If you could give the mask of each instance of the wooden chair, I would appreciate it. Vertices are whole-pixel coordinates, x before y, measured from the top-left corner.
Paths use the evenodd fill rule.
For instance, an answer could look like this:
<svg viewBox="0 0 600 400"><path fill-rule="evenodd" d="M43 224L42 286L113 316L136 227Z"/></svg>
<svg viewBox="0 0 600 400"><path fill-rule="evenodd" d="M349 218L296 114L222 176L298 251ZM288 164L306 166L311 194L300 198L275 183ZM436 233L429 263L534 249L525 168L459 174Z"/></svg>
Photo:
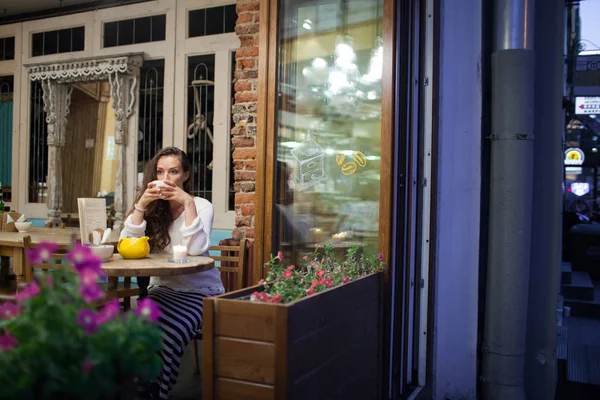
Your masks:
<svg viewBox="0 0 600 400"><path fill-rule="evenodd" d="M219 255L210 255L211 258L221 263L219 266L214 266L220 270L222 276L231 274L235 275L236 287L232 287L229 285L225 285L226 289L235 290L243 288L245 275L246 245L246 239L241 239L239 245L240 246L225 246L221 245L217 246L211 246L208 251L219 251ZM197 341L202 339L202 332L200 332L192 341L194 356L194 372L197 376L200 371L199 367L198 350Z"/></svg>
<svg viewBox="0 0 600 400"><path fill-rule="evenodd" d="M105 297L97 305L98 307L115 298L123 299L122 306L125 311L131 309L131 297L138 295L139 288L131 283L131 278L126 278L124 282L120 282L116 279L109 279L109 283L103 283L99 284L105 293ZM33 264L25 257L25 274L26 282L30 282L33 278L33 273L35 269L50 271L71 266L62 262L66 259L66 252L53 253L49 262ZM30 236L25 236L23 239L25 251L34 248L31 242ZM75 236L72 234L72 243L75 243Z"/></svg>

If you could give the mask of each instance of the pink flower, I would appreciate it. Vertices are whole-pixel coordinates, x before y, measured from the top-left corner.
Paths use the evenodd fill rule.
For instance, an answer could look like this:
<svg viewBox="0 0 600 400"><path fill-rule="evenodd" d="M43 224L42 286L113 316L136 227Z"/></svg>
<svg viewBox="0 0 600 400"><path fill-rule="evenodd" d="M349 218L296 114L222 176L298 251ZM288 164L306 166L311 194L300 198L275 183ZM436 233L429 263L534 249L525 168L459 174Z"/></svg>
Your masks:
<svg viewBox="0 0 600 400"><path fill-rule="evenodd" d="M265 283L265 279L260 279L262 280L259 280L258 284L261 285L263 285Z"/></svg>
<svg viewBox="0 0 600 400"><path fill-rule="evenodd" d="M333 283L332 279L330 279L329 277L325 279L325 285L327 288L332 287Z"/></svg>
<svg viewBox="0 0 600 400"><path fill-rule="evenodd" d="M270 302L273 303L281 303L282 301L282 296L279 294L274 294L271 299Z"/></svg>
<svg viewBox="0 0 600 400"><path fill-rule="evenodd" d="M18 346L18 340L7 331L6 330L2 336L0 336L0 349L5 352L10 350Z"/></svg>
<svg viewBox="0 0 600 400"><path fill-rule="evenodd" d="M288 279L292 276L292 272L289 270L285 270L282 275L284 279Z"/></svg>
<svg viewBox="0 0 600 400"><path fill-rule="evenodd" d="M288 268L289 271L291 271L295 269L295 266L294 265L290 265Z"/></svg>
<svg viewBox="0 0 600 400"><path fill-rule="evenodd" d="M98 324L102 324L109 321L119 314L120 305L119 300L116 298L105 304L98 314L98 316L96 319Z"/></svg>
<svg viewBox="0 0 600 400"><path fill-rule="evenodd" d="M346 275L345 274L342 278L342 283L344 284L348 284L346 283L350 282L351 278Z"/></svg>
<svg viewBox="0 0 600 400"><path fill-rule="evenodd" d="M323 278L319 279L319 285L325 285L325 280L326 279Z"/></svg>
<svg viewBox="0 0 600 400"><path fill-rule="evenodd" d="M87 374L88 373L92 370L95 366L94 362L90 360L86 360L82 365L81 367L83 372Z"/></svg>
<svg viewBox="0 0 600 400"><path fill-rule="evenodd" d="M319 283L320 282L316 279L314 279L311 284L310 289L312 289L316 287Z"/></svg>
<svg viewBox="0 0 600 400"><path fill-rule="evenodd" d="M258 295L259 301L264 302L269 302L270 298L270 296L265 292L260 292Z"/></svg>
<svg viewBox="0 0 600 400"><path fill-rule="evenodd" d="M259 292L256 291L252 293L250 297L250 301L257 302L255 301L260 301L259 296L258 297L259 293Z"/></svg>
<svg viewBox="0 0 600 400"><path fill-rule="evenodd" d="M136 314L145 318L148 318L152 323L156 322L159 318L161 314L160 308L149 298L144 298L138 302L138 307L136 311Z"/></svg>
<svg viewBox="0 0 600 400"><path fill-rule="evenodd" d="M36 296L40 293L40 289L36 281L32 281L32 282L20 290L16 293L15 297L18 303L21 303L28 299L32 298Z"/></svg>
<svg viewBox="0 0 600 400"><path fill-rule="evenodd" d="M282 252L280 250L277 254L277 258L281 261L285 260L284 259L284 256Z"/></svg>
<svg viewBox="0 0 600 400"><path fill-rule="evenodd" d="M320 244L317 244L316 243L315 248L321 248L324 247Z"/></svg>
<svg viewBox="0 0 600 400"><path fill-rule="evenodd" d="M66 256L67 260L76 266L85 262L88 258L93 257L92 250L87 246L81 244L77 244Z"/></svg>
<svg viewBox="0 0 600 400"><path fill-rule="evenodd" d="M16 304L11 302L7 302L1 305L0 306L0 319L11 319L15 317L19 314L20 310L20 307Z"/></svg>
<svg viewBox="0 0 600 400"><path fill-rule="evenodd" d="M305 262L308 258L308 256L306 255L302 257Z"/></svg>
<svg viewBox="0 0 600 400"><path fill-rule="evenodd" d="M93 284L87 285L80 284L79 291L83 299L88 303L90 303L101 299L104 297L104 293L95 282Z"/></svg>
<svg viewBox="0 0 600 400"><path fill-rule="evenodd" d="M309 296L314 294L315 292L313 288L312 287L310 288L306 291L306 295Z"/></svg>
<svg viewBox="0 0 600 400"><path fill-rule="evenodd" d="M56 250L58 246L56 243L48 242L41 242L33 249L29 249L27 253L28 260L33 264L38 264L50 260L52 257L52 255Z"/></svg>
<svg viewBox="0 0 600 400"><path fill-rule="evenodd" d="M81 309L78 313L77 321L79 325L81 325L88 334L93 334L97 330L98 326L97 318L97 314L95 311L88 309Z"/></svg>
<svg viewBox="0 0 600 400"><path fill-rule="evenodd" d="M380 253L378 255L378 259L381 261L383 261L384 256L382 255L384 254Z"/></svg>
<svg viewBox="0 0 600 400"><path fill-rule="evenodd" d="M325 271L321 269L316 271L316 275L320 278L321 278L325 275Z"/></svg>

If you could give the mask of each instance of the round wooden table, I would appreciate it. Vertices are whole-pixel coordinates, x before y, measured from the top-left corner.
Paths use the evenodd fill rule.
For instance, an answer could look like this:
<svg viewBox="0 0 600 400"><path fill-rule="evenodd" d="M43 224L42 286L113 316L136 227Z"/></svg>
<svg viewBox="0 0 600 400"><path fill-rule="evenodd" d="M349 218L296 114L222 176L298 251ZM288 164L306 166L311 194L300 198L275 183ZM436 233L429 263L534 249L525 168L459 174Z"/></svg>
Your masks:
<svg viewBox="0 0 600 400"><path fill-rule="evenodd" d="M102 268L109 277L136 277L141 299L146 296L149 283L150 277L155 276L170 276L191 274L211 270L214 266L214 259L202 256L188 256L188 263L175 263L167 261L172 258L172 254L151 254L142 259L125 259L118 254L114 254L110 259L102 264Z"/></svg>

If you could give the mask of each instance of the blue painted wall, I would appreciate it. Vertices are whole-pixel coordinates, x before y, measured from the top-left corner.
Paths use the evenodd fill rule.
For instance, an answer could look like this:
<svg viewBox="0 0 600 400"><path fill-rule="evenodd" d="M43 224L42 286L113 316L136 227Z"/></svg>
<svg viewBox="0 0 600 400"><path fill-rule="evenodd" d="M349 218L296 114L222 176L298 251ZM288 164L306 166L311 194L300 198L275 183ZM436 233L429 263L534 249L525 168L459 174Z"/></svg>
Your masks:
<svg viewBox="0 0 600 400"><path fill-rule="evenodd" d="M0 101L0 183L7 186L11 186L12 162L12 129L13 109L13 105L12 101Z"/></svg>

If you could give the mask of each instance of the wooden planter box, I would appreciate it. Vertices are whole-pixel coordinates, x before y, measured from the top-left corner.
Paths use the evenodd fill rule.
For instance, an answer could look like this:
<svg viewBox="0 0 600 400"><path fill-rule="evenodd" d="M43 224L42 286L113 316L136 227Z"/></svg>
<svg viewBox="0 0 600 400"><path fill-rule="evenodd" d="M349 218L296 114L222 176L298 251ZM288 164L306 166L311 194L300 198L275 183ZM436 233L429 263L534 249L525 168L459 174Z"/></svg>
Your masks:
<svg viewBox="0 0 600 400"><path fill-rule="evenodd" d="M286 305L253 302L238 299L249 295L263 286L256 286L206 299L204 304L203 349L203 400L260 400L357 399L364 400L379 399L382 387L383 301L383 273L379 272Z"/></svg>

